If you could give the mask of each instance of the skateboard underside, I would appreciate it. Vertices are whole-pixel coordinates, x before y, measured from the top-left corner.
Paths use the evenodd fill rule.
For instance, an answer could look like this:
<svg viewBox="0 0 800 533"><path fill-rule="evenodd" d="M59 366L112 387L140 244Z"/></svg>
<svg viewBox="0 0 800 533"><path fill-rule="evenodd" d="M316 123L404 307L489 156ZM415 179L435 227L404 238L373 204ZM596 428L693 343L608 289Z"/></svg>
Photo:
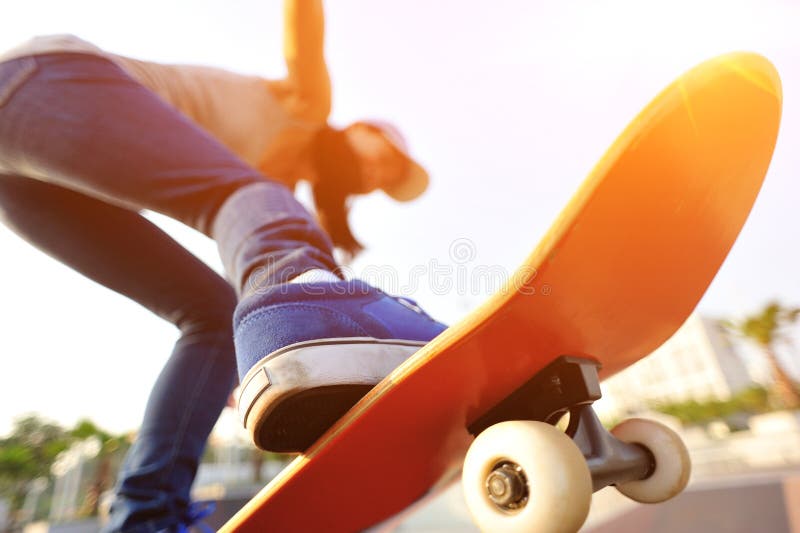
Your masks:
<svg viewBox="0 0 800 533"><path fill-rule="evenodd" d="M506 287L463 320L429 343L376 387L306 453L288 467L225 526L221 531L357 531L384 520L413 503L445 476L459 469L477 421L558 357L567 355L601 363L601 377L608 377L653 351L676 331L697 304L732 246L753 204L769 164L777 134L781 108L780 84L772 65L754 54L733 54L717 58L690 71L660 94L628 127L582 185L545 237Z"/></svg>

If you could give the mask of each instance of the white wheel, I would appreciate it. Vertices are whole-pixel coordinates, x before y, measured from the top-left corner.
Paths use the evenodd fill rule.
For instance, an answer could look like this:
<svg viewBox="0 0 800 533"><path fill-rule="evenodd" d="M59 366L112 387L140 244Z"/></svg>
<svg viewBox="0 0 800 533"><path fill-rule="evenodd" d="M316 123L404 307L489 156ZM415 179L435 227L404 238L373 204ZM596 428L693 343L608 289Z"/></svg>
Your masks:
<svg viewBox="0 0 800 533"><path fill-rule="evenodd" d="M686 486L690 478L691 466L689 454L681 438L671 429L654 421L636 418L623 421L610 432L621 441L639 444L648 449L655 459L655 470L647 479L636 481L632 481L617 485L617 490L633 500L644 503L657 503L665 501L679 494Z"/></svg>
<svg viewBox="0 0 800 533"><path fill-rule="evenodd" d="M570 438L558 429L542 422L524 421L512 421L497 424L483 431L472 444L465 458L462 476L462 483L467 506L476 524L482 531L491 533L514 532L571 533L577 531L585 520L591 503L592 487L591 475L585 460L578 448Z"/></svg>

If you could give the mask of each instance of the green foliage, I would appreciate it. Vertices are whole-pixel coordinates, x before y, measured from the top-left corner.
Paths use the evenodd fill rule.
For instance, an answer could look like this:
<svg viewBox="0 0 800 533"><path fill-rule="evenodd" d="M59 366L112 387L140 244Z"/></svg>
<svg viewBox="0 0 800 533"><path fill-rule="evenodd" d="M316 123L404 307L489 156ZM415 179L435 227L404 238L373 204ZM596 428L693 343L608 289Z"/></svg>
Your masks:
<svg viewBox="0 0 800 533"><path fill-rule="evenodd" d="M768 412L772 410L771 398L769 390L763 387L755 386L747 389L737 394L732 400L738 408L738 411L749 414L760 414Z"/></svg>
<svg viewBox="0 0 800 533"><path fill-rule="evenodd" d="M112 435L101 429L92 422L86 419L80 419L75 426L69 433L76 439L81 441L94 436L100 438L101 442L113 439Z"/></svg>
<svg viewBox="0 0 800 533"><path fill-rule="evenodd" d="M0 487L6 482L22 479L32 479L36 476L36 472L34 454L27 448L18 444L10 444L0 447Z"/></svg>
<svg viewBox="0 0 800 533"><path fill-rule="evenodd" d="M101 429L88 420L82 420L73 428L69 430L33 415L29 415L16 420L10 434L0 440L0 498L9 499L13 510L21 506L30 482L38 478L52 480L51 468L57 457L74 443L90 437L98 437L102 444L101 454L117 451L126 440L122 437L116 437Z"/></svg>
<svg viewBox="0 0 800 533"><path fill-rule="evenodd" d="M714 420L726 419L738 414L746 414L750 415L764 413L772 410L768 391L762 387L751 387L737 394L727 401L716 400L700 401L691 400L683 402L669 403L658 403L651 406L654 410L676 417L683 423L689 425L698 425L708 423Z"/></svg>
<svg viewBox="0 0 800 533"><path fill-rule="evenodd" d="M46 422L34 416L27 416L17 420L10 435L0 440L0 480L16 480L21 478L32 479L38 477L48 477L50 465L61 452L68 448L73 440L67 431L57 425Z"/></svg>
<svg viewBox="0 0 800 533"><path fill-rule="evenodd" d="M775 397L785 408L794 409L800 408L800 392L790 376L783 367L775 351L775 344L781 337L783 327L797 321L800 316L800 308L793 308L785 307L774 301L769 303L760 311L737 322L729 321L722 323L730 330L754 342L760 347L762 352L771 368L775 381Z"/></svg>
<svg viewBox="0 0 800 533"><path fill-rule="evenodd" d="M771 301L761 311L738 321L725 321L724 325L730 330L755 342L762 347L769 346L776 340L780 332L781 327L796 322L800 316L800 308L792 308L784 307L776 301Z"/></svg>

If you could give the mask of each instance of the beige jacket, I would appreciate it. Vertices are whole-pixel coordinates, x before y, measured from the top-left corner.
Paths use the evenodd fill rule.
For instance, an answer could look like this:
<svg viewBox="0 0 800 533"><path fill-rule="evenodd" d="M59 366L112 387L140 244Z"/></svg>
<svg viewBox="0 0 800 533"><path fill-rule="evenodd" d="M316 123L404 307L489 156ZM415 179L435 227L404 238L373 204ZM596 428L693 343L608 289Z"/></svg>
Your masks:
<svg viewBox="0 0 800 533"><path fill-rule="evenodd" d="M331 104L331 88L323 53L323 14L321 2L314 0L286 0L284 12L284 53L287 63L288 77L277 81L229 72L222 69L188 65L168 65L137 60L106 52L92 44L70 35L60 35L36 37L0 56L0 62L19 57L52 53L87 53L103 56L117 64L131 76L214 136L245 161L268 176L292 186L301 178L309 162L309 143L315 133L326 124Z"/></svg>

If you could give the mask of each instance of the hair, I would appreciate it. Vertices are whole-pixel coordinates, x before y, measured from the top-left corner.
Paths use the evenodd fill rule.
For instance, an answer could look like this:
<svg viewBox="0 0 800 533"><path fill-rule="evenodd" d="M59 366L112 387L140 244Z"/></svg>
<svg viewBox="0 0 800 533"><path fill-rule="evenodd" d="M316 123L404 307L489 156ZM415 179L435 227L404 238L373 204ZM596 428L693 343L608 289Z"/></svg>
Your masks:
<svg viewBox="0 0 800 533"><path fill-rule="evenodd" d="M353 234L348 220L349 208L349 197L359 189L362 182L360 162L355 152L349 143L343 130L337 130L327 125L317 133L311 143L312 163L316 178L315 183L311 186L318 219L323 229L327 232L334 244L352 258L364 249Z"/></svg>

